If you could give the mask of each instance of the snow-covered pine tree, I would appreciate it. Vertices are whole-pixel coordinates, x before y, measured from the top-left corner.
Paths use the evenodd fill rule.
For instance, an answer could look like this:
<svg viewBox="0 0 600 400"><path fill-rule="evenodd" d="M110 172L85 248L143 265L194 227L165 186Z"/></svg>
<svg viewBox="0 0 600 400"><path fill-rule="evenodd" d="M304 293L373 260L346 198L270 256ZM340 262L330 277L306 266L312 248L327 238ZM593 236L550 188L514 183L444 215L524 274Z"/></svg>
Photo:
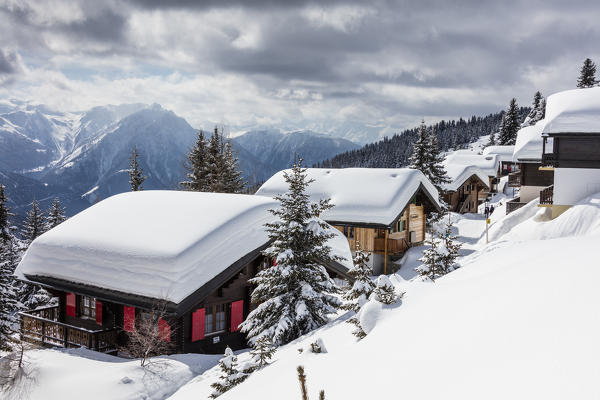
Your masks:
<svg viewBox="0 0 600 400"><path fill-rule="evenodd" d="M46 225L45 220L44 214L40 209L38 204L36 200L33 200L31 209L27 213L25 221L21 231L21 236L25 243L26 247L27 247L39 236L44 233Z"/></svg>
<svg viewBox="0 0 600 400"><path fill-rule="evenodd" d="M136 146L134 146L129 159L129 181L132 191L139 191L144 190L142 186L147 176L143 176L143 170L140 166L138 160L139 153Z"/></svg>
<svg viewBox="0 0 600 400"><path fill-rule="evenodd" d="M49 230L57 226L66 220L67 218L65 214L65 208L61 206L59 198L55 197L51 207L47 213L46 224L45 231Z"/></svg>
<svg viewBox="0 0 600 400"><path fill-rule="evenodd" d="M440 274L444 275L458 268L456 261L463 243L457 242L457 236L452 235L452 229L453 225L449 215L448 220L445 226L444 232L440 233L440 244L439 248L440 266Z"/></svg>
<svg viewBox="0 0 600 400"><path fill-rule="evenodd" d="M386 275L380 275L377 280L375 289L374 289L372 297L377 301L384 304L393 304L397 301L397 297L394 286Z"/></svg>
<svg viewBox="0 0 600 400"><path fill-rule="evenodd" d="M450 183L451 179L449 178L443 165L444 157L440 149L435 132L431 131L428 136L427 144L428 150L428 157L426 163L426 170L425 174L440 194L444 191L443 187L445 183Z"/></svg>
<svg viewBox="0 0 600 400"><path fill-rule="evenodd" d="M431 233L424 243L430 247L423 251L423 257L419 258L419 260L422 264L415 268L415 271L419 273L423 278L427 278L433 281L441 275L441 265L440 254L438 250L439 245L437 231L436 233L433 229Z"/></svg>
<svg viewBox="0 0 600 400"><path fill-rule="evenodd" d="M362 339L367 336L367 334L363 329L360 323L360 314L358 313L353 316L347 320L347 324L348 322L356 327L351 333L359 339Z"/></svg>
<svg viewBox="0 0 600 400"><path fill-rule="evenodd" d="M262 336L254 342L253 348L250 352L252 357L252 361L256 368L262 368L270 363L268 362L272 357L275 350L272 344L270 339L266 336Z"/></svg>
<svg viewBox="0 0 600 400"><path fill-rule="evenodd" d="M486 147L493 146L496 144L496 138L495 140L496 133L492 130L490 133L488 142L486 145Z"/></svg>
<svg viewBox="0 0 600 400"><path fill-rule="evenodd" d="M370 253L362 250L361 251L359 242L357 240L355 255L353 260L354 266L348 271L348 275L353 279L352 286L342 295L345 302L342 306L343 309L358 312L360 309L368 300L375 287L375 285L370 278L372 274L372 269L368 264Z"/></svg>
<svg viewBox="0 0 600 400"><path fill-rule="evenodd" d="M195 145L190 150L184 163L184 166L186 170L186 180L181 182L180 184L185 190L203 192L208 191L208 181L206 177L207 169L206 162L207 154L207 144L202 130L199 129Z"/></svg>
<svg viewBox="0 0 600 400"><path fill-rule="evenodd" d="M426 175L428 170L429 152L429 138L428 131L425 124L423 119L418 129L417 138L413 145L413 151L411 156L409 159L410 164L410 168L417 169L421 171Z"/></svg>
<svg viewBox="0 0 600 400"><path fill-rule="evenodd" d="M245 380L249 375L238 370L237 359L228 345L223 356L218 363L221 374L218 381L210 385L214 390L210 397L212 398L216 398L232 388Z"/></svg>
<svg viewBox="0 0 600 400"><path fill-rule="evenodd" d="M245 187L245 183L242 178L242 174L239 169L237 156L234 153L230 141L227 141L224 146L223 161L223 165L224 169L223 173L224 185L224 193L242 193Z"/></svg>
<svg viewBox="0 0 600 400"><path fill-rule="evenodd" d="M5 193L5 187L0 184L0 351L9 351L12 346L12 337L16 323L15 313L17 310L17 302L14 284L13 274L16 263L15 248L15 239L9 218L13 215L8 207L8 200Z"/></svg>
<svg viewBox="0 0 600 400"><path fill-rule="evenodd" d="M545 115L545 99L542 95L540 91L537 91L534 96L531 110L521 125L523 127L534 125L539 121L543 119Z"/></svg>
<svg viewBox="0 0 600 400"><path fill-rule="evenodd" d="M252 294L252 300L257 306L242 324L242 332L246 333L251 344L262 336L270 337L274 345L285 344L325 324L328 316L336 311L342 303L334 296L339 290L328 275L323 263L339 260L339 256L332 256L327 241L334 236L328 225L318 218L321 212L332 207L329 199L322 200L318 203L311 203L305 189L312 181L307 176L301 159L297 159L290 172L284 172L284 178L289 185L289 191L274 198L282 205L278 208L269 211L279 219L275 222L265 224L272 245L262 253L274 262L274 266L261 270L250 282L256 286Z"/></svg>
<svg viewBox="0 0 600 400"><path fill-rule="evenodd" d="M597 85L598 83L595 77L596 70L596 66L594 62L590 58L586 58L582 66L580 71L580 75L577 81L577 88L589 88Z"/></svg>
<svg viewBox="0 0 600 400"><path fill-rule="evenodd" d="M516 137L520 126L519 118L519 111L515 97L510 102L508 109L503 117L501 126L500 131L500 135L499 139L500 145L514 145L516 141Z"/></svg>

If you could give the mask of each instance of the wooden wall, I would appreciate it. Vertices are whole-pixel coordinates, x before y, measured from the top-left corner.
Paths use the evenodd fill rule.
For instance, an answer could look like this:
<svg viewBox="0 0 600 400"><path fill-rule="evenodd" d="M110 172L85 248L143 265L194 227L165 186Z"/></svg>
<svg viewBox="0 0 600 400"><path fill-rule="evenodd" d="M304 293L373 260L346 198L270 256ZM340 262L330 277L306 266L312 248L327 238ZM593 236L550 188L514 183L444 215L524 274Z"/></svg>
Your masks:
<svg viewBox="0 0 600 400"><path fill-rule="evenodd" d="M562 168L600 168L600 135L584 137L578 136L567 135L554 137L553 144L553 151L557 160L557 167Z"/></svg>
<svg viewBox="0 0 600 400"><path fill-rule="evenodd" d="M554 171L540 171L541 163L520 163L521 175L521 186L537 186L544 187L552 185L554 180Z"/></svg>

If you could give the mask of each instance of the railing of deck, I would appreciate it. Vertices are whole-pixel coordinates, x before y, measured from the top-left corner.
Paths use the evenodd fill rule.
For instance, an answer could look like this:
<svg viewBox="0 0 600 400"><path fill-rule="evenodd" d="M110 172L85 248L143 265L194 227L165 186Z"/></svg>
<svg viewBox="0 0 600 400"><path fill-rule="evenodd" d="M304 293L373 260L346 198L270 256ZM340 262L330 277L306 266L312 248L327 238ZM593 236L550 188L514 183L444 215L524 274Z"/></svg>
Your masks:
<svg viewBox="0 0 600 400"><path fill-rule="evenodd" d="M511 187L520 187L521 185L521 171L515 171L517 172L513 172L508 175L508 186Z"/></svg>
<svg viewBox="0 0 600 400"><path fill-rule="evenodd" d="M23 340L39 344L50 347L62 347L66 348L77 347L86 347L93 350L101 352L108 352L116 350L116 343L118 328L99 330L90 330L60 322L58 322L58 307L47 307L40 309L20 312L21 336Z"/></svg>
<svg viewBox="0 0 600 400"><path fill-rule="evenodd" d="M553 203L553 185L550 186L540 191L540 204L545 205L552 205Z"/></svg>
<svg viewBox="0 0 600 400"><path fill-rule="evenodd" d="M409 245L405 238L400 239L387 239L388 241L387 246L387 250L388 254L398 254L405 251L409 248ZM375 238L374 251L379 252L385 252L385 238Z"/></svg>
<svg viewBox="0 0 600 400"><path fill-rule="evenodd" d="M526 205L528 203L522 202L520 200L520 196L516 198L511 200L506 203L506 214L508 214Z"/></svg>

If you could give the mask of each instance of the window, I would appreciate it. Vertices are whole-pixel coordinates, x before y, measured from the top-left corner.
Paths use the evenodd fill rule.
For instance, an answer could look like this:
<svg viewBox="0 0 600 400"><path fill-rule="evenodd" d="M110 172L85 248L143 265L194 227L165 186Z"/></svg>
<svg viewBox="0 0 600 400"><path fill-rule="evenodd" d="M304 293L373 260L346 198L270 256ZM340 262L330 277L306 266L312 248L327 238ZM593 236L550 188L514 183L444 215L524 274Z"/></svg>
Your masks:
<svg viewBox="0 0 600 400"><path fill-rule="evenodd" d="M219 305L205 306L205 333L208 334L217 332L225 330L226 322L226 304L217 304Z"/></svg>
<svg viewBox="0 0 600 400"><path fill-rule="evenodd" d="M392 233L405 231L404 230L404 220L400 219L393 225L392 229Z"/></svg>
<svg viewBox="0 0 600 400"><path fill-rule="evenodd" d="M344 236L345 236L349 239L354 239L354 227L350 226L344 226L343 229Z"/></svg>
<svg viewBox="0 0 600 400"><path fill-rule="evenodd" d="M92 297L86 296L81 296L80 307L80 314L82 318L86 318L95 319L96 315L96 299Z"/></svg>

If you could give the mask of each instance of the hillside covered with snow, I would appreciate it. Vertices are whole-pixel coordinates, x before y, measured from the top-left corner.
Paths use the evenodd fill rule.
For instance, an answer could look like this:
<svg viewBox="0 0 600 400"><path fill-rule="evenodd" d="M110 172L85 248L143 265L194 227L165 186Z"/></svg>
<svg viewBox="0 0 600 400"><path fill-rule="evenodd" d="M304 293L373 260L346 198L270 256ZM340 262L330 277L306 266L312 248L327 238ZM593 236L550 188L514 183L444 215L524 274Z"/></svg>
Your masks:
<svg viewBox="0 0 600 400"><path fill-rule="evenodd" d="M417 256L407 257L399 272L390 276L398 293L405 292L401 302L371 311L374 327L367 337L359 341L351 334L352 326L344 322L352 313L341 313L327 325L279 349L270 365L254 373L244 382L223 395L221 399L265 399L300 398L296 367L303 364L308 378L309 393L313 399L324 389L327 398L494 399L520 398L577 399L599 398L600 390L595 383L600 371L599 321L597 307L600 297L597 285L600 275L595 254L600 235L600 193L582 201L554 220L548 218L546 209L538 208L535 201L505 217L502 205L493 215L489 231L490 244L485 243L484 220L482 216L452 214L456 231L464 244L459 261L461 268L433 282L424 282L413 273ZM219 376L215 357L196 355L173 356L157 371L144 373L137 363L117 359L95 360L92 356L71 351L42 350L28 353L29 367L35 371L35 380L25 380L18 389L36 399L47 398L47 393L56 393L62 382L71 394L94 398L206 399L212 391L210 386ZM76 385L66 385L65 379L72 381L72 374L58 374L50 366L58 363L65 369L80 369ZM327 351L316 355L308 349L319 338ZM103 367L99 380L94 372L101 362ZM240 363L249 358L248 352L240 352ZM418 253L423 247L410 250Z"/></svg>

